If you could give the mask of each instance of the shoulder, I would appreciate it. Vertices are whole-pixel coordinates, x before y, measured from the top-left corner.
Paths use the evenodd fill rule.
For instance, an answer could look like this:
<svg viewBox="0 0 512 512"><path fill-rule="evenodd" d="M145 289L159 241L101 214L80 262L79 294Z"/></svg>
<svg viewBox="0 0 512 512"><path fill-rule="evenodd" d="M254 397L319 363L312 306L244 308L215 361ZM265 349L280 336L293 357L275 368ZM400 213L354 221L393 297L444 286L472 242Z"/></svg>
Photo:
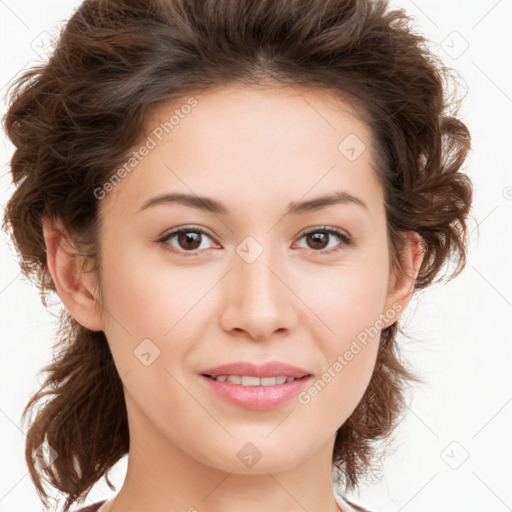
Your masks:
<svg viewBox="0 0 512 512"><path fill-rule="evenodd" d="M103 501L96 502L90 505L88 505L79 509L73 512L94 512L98 511L101 506L107 501L105 500L101 500Z"/></svg>

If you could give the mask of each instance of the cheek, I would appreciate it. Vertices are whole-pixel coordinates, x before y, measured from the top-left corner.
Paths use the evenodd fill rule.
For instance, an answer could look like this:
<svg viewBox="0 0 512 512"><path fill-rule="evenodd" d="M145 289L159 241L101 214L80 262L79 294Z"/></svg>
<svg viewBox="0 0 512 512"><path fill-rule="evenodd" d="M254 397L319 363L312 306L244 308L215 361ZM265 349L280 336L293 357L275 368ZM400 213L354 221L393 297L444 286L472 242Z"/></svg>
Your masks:
<svg viewBox="0 0 512 512"><path fill-rule="evenodd" d="M319 416L325 417L324 428L331 432L335 432L347 420L359 403L362 398L371 378L373 368L377 353L378 343L365 345L355 343L326 367L324 372L313 380L308 388L299 394L298 399L305 418Z"/></svg>
<svg viewBox="0 0 512 512"><path fill-rule="evenodd" d="M116 244L112 242L104 251L102 265L102 294L107 308L119 321L123 323L128 331L147 337L151 335L160 338L172 328L179 319L183 317L197 299L197 294L201 292L201 288L207 289L205 284L198 280L192 269L188 272L179 268L174 268L170 265L155 264L147 256L148 250L135 244L131 248L128 243L122 252L115 250Z"/></svg>
<svg viewBox="0 0 512 512"><path fill-rule="evenodd" d="M201 331L212 313L207 301L215 294L214 289L218 279L217 275L208 268L200 269L192 267L173 267L169 264L155 263L149 264L142 250L139 255L136 249L130 250L127 244L122 252L115 249L117 245L113 243L104 249L101 272L101 286L105 309L105 332L120 375L130 371L138 372L150 369L140 366L139 354L150 353L151 368L165 368L177 373L178 379L182 372L181 365L176 363L186 359L189 352L193 351L201 338ZM164 372L164 377L168 378L168 374Z"/></svg>
<svg viewBox="0 0 512 512"><path fill-rule="evenodd" d="M330 410L327 422L332 430L339 428L350 415L361 399L369 383L375 363L380 342L381 327L379 323L382 301L376 299L371 288L363 290L359 288L357 294L346 288L344 295L336 300L337 307L323 313L333 334L330 330L327 335L320 336L319 331L316 338L323 357L323 365L309 387L298 397L300 403L305 409L304 413L308 414L315 409L320 415ZM324 327L322 332L326 332Z"/></svg>
<svg viewBox="0 0 512 512"><path fill-rule="evenodd" d="M126 258L106 252L102 269L102 294L105 304L106 314L105 331L115 363L127 393L127 406L143 409L147 416L158 422L163 432L168 426L169 418L174 418L176 410L188 409L186 429L191 436L204 421L204 411L193 401L180 383L184 382L182 363L195 345L190 340L196 338L194 332L198 327L194 306L211 285L202 281L198 288L190 282L191 273L187 275L182 271L172 271L141 264L142 258L132 257ZM132 417L140 417L137 412Z"/></svg>
<svg viewBox="0 0 512 512"><path fill-rule="evenodd" d="M324 331L322 338L329 338L329 345L333 351L340 351L344 349L347 342L369 331L373 333L383 327L379 321L383 316L386 299L387 285L389 276L385 269L386 263L373 265L351 265L338 269L327 269L323 274L317 272L314 277L308 280L304 280L299 292L313 315L319 319Z"/></svg>
<svg viewBox="0 0 512 512"><path fill-rule="evenodd" d="M361 268L355 267L331 274L330 279L323 282L322 292L303 289L303 296L308 296L308 306L321 321L316 329L315 337L323 355L323 367L321 372L299 398L299 402L309 411L315 409L332 411L332 426L336 428L340 426L356 407L363 395L371 378L379 346L388 277L384 264Z"/></svg>
<svg viewBox="0 0 512 512"><path fill-rule="evenodd" d="M143 256L125 246L122 250L116 250L117 246L112 239L110 244L103 250L101 266L101 290L104 307L104 316L105 332L120 372L126 371L132 367L134 352L143 341L150 347L152 342L156 346L154 352L161 350L167 334L184 314L182 304L169 287L165 285L163 277L159 271L150 265L146 265Z"/></svg>

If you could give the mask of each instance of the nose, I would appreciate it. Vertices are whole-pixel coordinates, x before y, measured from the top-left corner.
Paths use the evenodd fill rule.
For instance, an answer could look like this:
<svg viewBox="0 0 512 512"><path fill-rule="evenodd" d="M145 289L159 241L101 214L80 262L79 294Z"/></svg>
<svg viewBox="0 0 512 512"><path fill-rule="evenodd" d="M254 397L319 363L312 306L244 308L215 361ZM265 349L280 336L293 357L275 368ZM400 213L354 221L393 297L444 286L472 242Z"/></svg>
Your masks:
<svg viewBox="0 0 512 512"><path fill-rule="evenodd" d="M300 302L286 282L286 273L280 270L281 266L267 256L268 250L265 250L255 261L249 262L235 254L234 261L234 266L224 282L222 291L223 297L220 322L223 329L230 333L248 337L254 340L265 340L270 338L274 335L285 336L294 326L298 317L296 310Z"/></svg>

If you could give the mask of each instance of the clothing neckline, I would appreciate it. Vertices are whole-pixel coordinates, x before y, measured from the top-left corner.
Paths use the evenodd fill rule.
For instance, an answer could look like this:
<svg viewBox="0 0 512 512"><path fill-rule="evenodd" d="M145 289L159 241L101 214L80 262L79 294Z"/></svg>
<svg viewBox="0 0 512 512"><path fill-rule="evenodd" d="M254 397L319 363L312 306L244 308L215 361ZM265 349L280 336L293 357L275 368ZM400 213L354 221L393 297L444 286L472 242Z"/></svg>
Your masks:
<svg viewBox="0 0 512 512"><path fill-rule="evenodd" d="M115 499L115 496L111 498L112 499L102 501L100 506L97 512L109 512Z"/></svg>
<svg viewBox="0 0 512 512"><path fill-rule="evenodd" d="M337 504L340 508L342 512L359 512L351 504L341 495L335 494L335 499Z"/></svg>

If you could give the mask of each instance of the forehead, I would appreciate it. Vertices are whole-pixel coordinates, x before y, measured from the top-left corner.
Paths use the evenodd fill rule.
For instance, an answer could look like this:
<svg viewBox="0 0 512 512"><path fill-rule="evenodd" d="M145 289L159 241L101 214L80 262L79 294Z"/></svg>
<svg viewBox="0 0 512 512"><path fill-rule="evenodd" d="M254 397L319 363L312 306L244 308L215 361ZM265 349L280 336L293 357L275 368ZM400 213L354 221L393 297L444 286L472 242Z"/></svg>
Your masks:
<svg viewBox="0 0 512 512"><path fill-rule="evenodd" d="M356 109L346 97L342 99L340 95L328 90L312 89L284 86L248 86L237 84L232 84L195 95L189 95L160 106L150 116L146 127L148 133L163 126L173 117L172 136L177 144L181 145L201 139L202 143L209 148L220 141L226 142L226 137L235 142L246 142L256 149L261 148L269 149L278 147L283 152L298 144L305 150L322 144L329 150L337 150L339 139L350 132L370 143L369 127L361 120L364 113ZM184 111L192 96L197 105L179 118L171 114ZM304 143L309 141L305 148Z"/></svg>
<svg viewBox="0 0 512 512"><path fill-rule="evenodd" d="M259 196L263 204L279 201L288 204L309 194L313 196L344 187L366 197L365 202L374 202L380 191L372 157L373 147L370 128L361 120L353 105L331 92L324 90L309 90L287 87L252 87L233 85L186 96L158 106L147 120L144 137L140 144L152 147L111 195L122 195L127 202L139 206L151 195L164 192L180 192L205 196L217 195L239 207L243 207L248 195L254 200Z"/></svg>

